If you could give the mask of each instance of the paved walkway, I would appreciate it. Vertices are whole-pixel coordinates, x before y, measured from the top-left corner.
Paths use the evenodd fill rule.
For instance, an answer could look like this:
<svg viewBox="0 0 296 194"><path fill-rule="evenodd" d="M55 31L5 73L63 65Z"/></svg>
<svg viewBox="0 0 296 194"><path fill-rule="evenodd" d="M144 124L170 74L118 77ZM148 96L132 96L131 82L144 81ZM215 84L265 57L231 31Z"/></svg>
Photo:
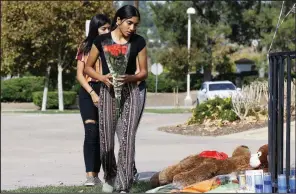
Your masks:
<svg viewBox="0 0 296 194"><path fill-rule="evenodd" d="M177 107L182 108L184 107L184 101L186 94L186 93L182 92L184 93L179 93L178 95L173 93L147 93L146 106L146 108L173 108ZM1 111L24 111L37 110L40 108L37 106L33 104L35 103L30 102L28 103L1 103ZM190 92L193 103L194 104L190 107L195 107L197 91L192 91Z"/></svg>
<svg viewBox="0 0 296 194"><path fill-rule="evenodd" d="M62 181L65 185L82 184L85 178L82 146L84 135L81 118L79 114L23 114L1 113L1 134L1 167L1 190L12 189L24 186L42 186L51 184L57 185ZM161 126L172 125L184 123L192 114L157 114L145 113L138 131L136 145L136 164L139 171L155 171L160 170L169 165L177 162L190 154L196 154L202 151L211 149L225 152L230 155L235 147L242 144L249 146L252 152L256 152L261 145L267 143L266 129L257 130L258 133L249 132L242 135L236 134L223 137L201 137L170 134L156 130ZM295 157L295 139L292 144L292 152L293 160ZM116 153L119 147L116 144Z"/></svg>
<svg viewBox="0 0 296 194"><path fill-rule="evenodd" d="M244 139L251 139L262 140L266 140L268 137L268 127L263 127L263 128L251 130L239 133L222 136L218 137L221 138L226 138L235 139L239 138ZM295 122L291 122L291 126L290 127L291 131L290 136L291 134L291 139L295 141ZM286 141L286 125L284 125L284 137Z"/></svg>
<svg viewBox="0 0 296 194"><path fill-rule="evenodd" d="M34 105L33 103L1 103L1 111L3 112L20 111L34 111L39 110L39 107ZM145 109L172 109L176 108L183 109L191 109L196 107L194 105L190 106L186 106L180 105L181 106L163 105L153 105L151 106L145 106Z"/></svg>

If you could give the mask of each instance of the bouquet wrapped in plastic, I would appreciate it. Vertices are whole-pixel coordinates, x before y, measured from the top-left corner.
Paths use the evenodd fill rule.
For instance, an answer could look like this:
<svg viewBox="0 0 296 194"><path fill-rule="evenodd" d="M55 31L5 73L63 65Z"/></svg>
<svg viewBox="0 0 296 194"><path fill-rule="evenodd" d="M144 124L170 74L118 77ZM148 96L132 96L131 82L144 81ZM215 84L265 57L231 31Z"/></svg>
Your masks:
<svg viewBox="0 0 296 194"><path fill-rule="evenodd" d="M119 117L120 113L120 109L121 95L123 84L121 83L117 80L120 75L124 75L125 74L128 62L128 56L127 56L129 48L129 45L125 45L114 44L110 45L105 45L104 47L104 51L107 63L110 73L112 76L112 82L114 90L116 102L116 112L117 118Z"/></svg>

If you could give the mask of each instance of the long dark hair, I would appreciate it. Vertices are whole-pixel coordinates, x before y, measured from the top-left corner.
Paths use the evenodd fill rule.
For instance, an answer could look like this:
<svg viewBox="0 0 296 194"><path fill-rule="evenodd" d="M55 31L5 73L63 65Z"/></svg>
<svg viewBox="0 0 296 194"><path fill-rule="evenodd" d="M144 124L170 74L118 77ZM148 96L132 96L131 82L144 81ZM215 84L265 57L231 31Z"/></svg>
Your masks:
<svg viewBox="0 0 296 194"><path fill-rule="evenodd" d="M140 21L140 15L139 10L135 7L131 5L126 5L118 9L114 17L112 22L112 26L111 29L114 30L115 30L117 26L116 24L118 16L121 20L125 19L129 19L133 17L138 17Z"/></svg>
<svg viewBox="0 0 296 194"><path fill-rule="evenodd" d="M104 25L108 23L109 24L111 24L111 21L106 15L102 14L96 14L91 20L89 26L89 30L87 38L83 41L79 48L79 52L83 52L83 54L86 54L91 51L90 50L92 46L94 40L98 34L98 28L99 28Z"/></svg>

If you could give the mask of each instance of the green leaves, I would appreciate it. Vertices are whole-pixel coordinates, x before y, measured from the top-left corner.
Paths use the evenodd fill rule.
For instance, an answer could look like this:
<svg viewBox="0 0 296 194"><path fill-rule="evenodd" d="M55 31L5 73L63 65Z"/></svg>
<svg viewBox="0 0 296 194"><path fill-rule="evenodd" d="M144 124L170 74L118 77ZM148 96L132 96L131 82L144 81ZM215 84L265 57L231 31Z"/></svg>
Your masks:
<svg viewBox="0 0 296 194"><path fill-rule="evenodd" d="M160 37L164 42L168 41L170 46L171 45L179 45L177 46L186 45L187 43L187 23L188 19L187 16L186 11L190 2L182 1L176 1L172 2L167 2L163 4L155 3L157 4L150 4L153 14L152 14L154 22L158 30Z"/></svg>
<svg viewBox="0 0 296 194"><path fill-rule="evenodd" d="M252 1L219 1L210 0L206 1L170 1L163 4L152 4L153 18L158 30L163 43L170 50L165 50L159 54L159 59L174 79L186 79L183 77L186 73L188 68L185 51L181 53L180 48L187 46L187 29L188 17L186 10L190 7L194 7L197 13L191 16L192 20L191 46L192 52L197 49L199 61L191 61L192 67L196 67L196 71L203 65L206 74L210 73L213 69L220 73L230 72L234 70L234 61L241 58L248 58L255 61L257 67L261 67L266 64L266 48L268 49L273 37L281 7L282 2L267 2L251 0ZM278 31L272 47L272 52L279 51L286 51L295 50L295 44L293 40L295 34L294 29L295 24L293 12L285 18ZM294 4L286 1L282 19L285 17ZM255 39L259 41L256 53L250 46L251 41ZM173 72L182 72L182 76L177 77ZM207 80L211 77L206 75L203 79Z"/></svg>
<svg viewBox="0 0 296 194"><path fill-rule="evenodd" d="M219 120L226 121L226 120L231 122L237 120L238 120L238 118L232 109L232 105L231 98L227 98L223 99L217 97L217 98L209 100L196 106L194 110L192 118L189 120L188 124L193 124L197 123L201 124L208 120Z"/></svg>
<svg viewBox="0 0 296 194"><path fill-rule="evenodd" d="M249 31L252 35L252 38L261 40L261 46L269 48L271 42L275 31L279 16L281 7L281 2L273 2L268 6L266 5L262 6L259 13L256 13L255 10L245 10L243 13L243 21L250 25ZM294 17L294 13L288 15L280 26L273 44L272 51L288 51L295 50L294 42L292 41L295 36L295 34L293 31L295 24ZM291 3L286 3L286 12L282 13L281 22L287 13L292 7Z"/></svg>
<svg viewBox="0 0 296 194"><path fill-rule="evenodd" d="M85 38L85 21L91 18L98 13L104 13L109 16L113 15L114 11L112 1L108 1L104 2L100 1L91 2L90 6L82 6L81 1L67 1L63 2L53 1L5 1L3 4L3 25L1 37L3 41L1 45L4 57L1 59L4 65L1 69L1 74L13 74L22 73L30 69L40 68L39 75L43 75L47 65L51 65L56 66L58 57L60 55L65 58L65 62L64 66L75 67L74 60L78 44Z"/></svg>
<svg viewBox="0 0 296 194"><path fill-rule="evenodd" d="M200 64L202 59L203 59L200 52L196 49L192 49L190 55L190 62L188 65L188 51L186 47L178 47L176 46L169 49L163 50L161 54L159 56L158 60L165 68L169 73L168 77L173 79L177 81L178 82L185 80L188 70L190 71L195 70L199 70L201 66L197 66L197 64Z"/></svg>
<svg viewBox="0 0 296 194"><path fill-rule="evenodd" d="M150 5L153 12L154 20L162 40L167 43L168 50L163 51L160 55L159 60L169 72L169 74L177 80L184 79L188 71L196 71L200 70L201 66L206 67L210 69L214 66L219 65L221 61L226 61L224 55L228 54L229 49L225 48L226 46L220 43L225 42L227 38L232 32L231 26L227 23L228 16L224 12L228 13L227 10L227 3L224 2L210 1L205 2L197 1L188 2L176 1L160 4ZM196 10L196 14L191 15L192 22L191 43L190 66L188 66L188 56L186 48L187 44L188 18L186 11L189 7L194 7ZM222 50L219 54L220 58L216 60L215 57L216 48Z"/></svg>

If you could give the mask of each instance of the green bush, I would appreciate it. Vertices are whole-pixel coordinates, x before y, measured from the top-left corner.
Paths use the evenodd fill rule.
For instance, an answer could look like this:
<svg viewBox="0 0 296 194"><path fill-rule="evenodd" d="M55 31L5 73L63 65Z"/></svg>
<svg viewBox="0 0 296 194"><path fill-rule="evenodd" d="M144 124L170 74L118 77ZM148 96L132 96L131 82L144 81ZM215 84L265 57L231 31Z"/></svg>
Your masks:
<svg viewBox="0 0 296 194"><path fill-rule="evenodd" d="M17 78L1 81L1 101L4 102L32 102L32 93L38 91L42 91L44 87L44 84L45 78L43 77L28 76L28 77Z"/></svg>
<svg viewBox="0 0 296 194"><path fill-rule="evenodd" d="M165 72L158 76L158 79L157 92L161 93L164 92L173 92L173 89L177 87L177 83L175 80L168 78L168 73ZM155 92L156 82L156 76L151 73L150 72L146 81L147 85L147 88L148 92ZM186 78L184 78L184 82L180 82L179 85L179 92L183 92L186 91Z"/></svg>
<svg viewBox="0 0 296 194"><path fill-rule="evenodd" d="M166 92L173 92L173 89L178 87L178 92L185 92L187 88L187 77L184 77L178 84L177 81L171 78L170 77L168 72L163 72L162 74L158 76L158 89L157 87L159 93ZM192 74L190 77L190 86L191 90L196 90L200 88L203 81L203 75L199 74ZM156 76L150 72L146 81L147 83L147 88L148 92L155 92L155 84Z"/></svg>
<svg viewBox="0 0 296 194"><path fill-rule="evenodd" d="M234 111L233 112L232 107L231 98L221 99L223 98L216 98L207 101L196 106L196 107L193 112L193 115L188 124L200 123L200 124L204 122L205 119L217 120L221 119L222 120L227 120L231 122L237 120L238 118Z"/></svg>
<svg viewBox="0 0 296 194"><path fill-rule="evenodd" d="M238 120L238 116L236 114L233 110L225 110L221 112L219 116L221 118L219 119L226 120L232 122L236 120Z"/></svg>
<svg viewBox="0 0 296 194"><path fill-rule="evenodd" d="M76 96L77 96L76 92L72 91L64 91L63 93L64 107L67 108L68 108L76 103ZM58 92L54 91L56 92L48 92L47 100L47 104L46 108L49 109L57 109L58 107ZM43 92L34 92L33 95L33 100L34 104L40 107L42 106L42 104Z"/></svg>
<svg viewBox="0 0 296 194"><path fill-rule="evenodd" d="M266 81L269 79L267 78L260 78L257 76L246 76L248 77L244 77L242 81L242 85L244 86L252 84L252 83L258 81L256 82L260 81L258 82Z"/></svg>

